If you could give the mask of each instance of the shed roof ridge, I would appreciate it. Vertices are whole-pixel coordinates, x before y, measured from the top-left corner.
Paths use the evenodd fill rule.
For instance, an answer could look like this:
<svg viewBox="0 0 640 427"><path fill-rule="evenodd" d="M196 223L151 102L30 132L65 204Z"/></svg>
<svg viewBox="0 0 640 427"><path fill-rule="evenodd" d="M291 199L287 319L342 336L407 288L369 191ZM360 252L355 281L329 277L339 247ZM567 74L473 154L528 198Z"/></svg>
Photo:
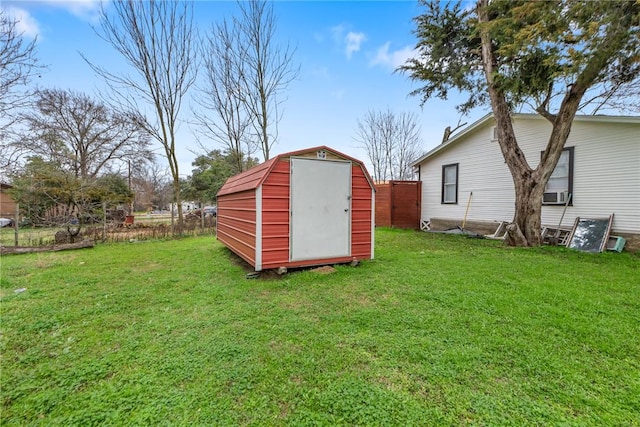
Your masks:
<svg viewBox="0 0 640 427"><path fill-rule="evenodd" d="M324 150L358 165L363 169L365 177L373 188L373 182L363 162L325 145L287 152L279 154L260 164L227 179L216 195L218 196L233 193L244 191L253 190L261 186L280 159L299 155L316 151Z"/></svg>

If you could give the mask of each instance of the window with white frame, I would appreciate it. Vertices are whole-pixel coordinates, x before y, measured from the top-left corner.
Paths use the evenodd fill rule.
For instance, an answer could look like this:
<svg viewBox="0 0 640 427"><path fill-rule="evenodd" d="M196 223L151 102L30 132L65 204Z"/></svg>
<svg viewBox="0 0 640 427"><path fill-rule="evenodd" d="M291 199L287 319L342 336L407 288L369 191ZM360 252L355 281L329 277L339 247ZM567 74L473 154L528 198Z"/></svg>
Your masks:
<svg viewBox="0 0 640 427"><path fill-rule="evenodd" d="M569 199L569 194L573 194L573 167L574 147L568 147L563 149L562 153L554 170L547 183L543 197L543 204L559 204L563 205L567 203L572 204L573 198Z"/></svg>
<svg viewBox="0 0 640 427"><path fill-rule="evenodd" d="M458 164L451 164L447 165L442 165L442 189L441 204L457 204L458 200Z"/></svg>

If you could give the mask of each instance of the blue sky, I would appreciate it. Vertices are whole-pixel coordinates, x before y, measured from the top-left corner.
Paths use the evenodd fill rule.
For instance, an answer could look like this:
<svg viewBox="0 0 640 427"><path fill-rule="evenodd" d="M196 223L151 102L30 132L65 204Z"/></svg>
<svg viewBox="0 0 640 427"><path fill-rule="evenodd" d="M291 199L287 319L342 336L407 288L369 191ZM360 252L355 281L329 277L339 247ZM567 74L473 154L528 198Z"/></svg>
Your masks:
<svg viewBox="0 0 640 427"><path fill-rule="evenodd" d="M421 13L416 1L275 1L274 8L278 21L277 38L298 47L294 58L300 65L300 76L286 90L282 119L279 125L279 140L271 152L275 154L321 145L326 145L367 162L366 155L355 140L357 121L370 110L391 110L397 113L412 112L417 115L422 131L422 151L426 152L440 142L445 126L455 127L461 118L455 109L456 99L430 101L421 108L419 98L407 96L416 86L404 75L394 72L412 53L415 43L413 18ZM40 87L70 89L92 94L105 87L81 57L81 53L98 65L114 70L127 70L125 63L110 46L95 34L92 25L97 26L99 2L90 0L2 0L2 7L21 20L20 27L26 37L37 37L38 58L48 68L36 82ZM232 16L237 7L234 1L196 1L194 8L196 20L201 29L208 29L212 23ZM190 174L192 161L201 149L196 142L191 129L185 123L180 130L179 157L181 176ZM470 123L484 115L487 111L478 111L462 120ZM184 119L189 119L191 112L188 103L182 110Z"/></svg>

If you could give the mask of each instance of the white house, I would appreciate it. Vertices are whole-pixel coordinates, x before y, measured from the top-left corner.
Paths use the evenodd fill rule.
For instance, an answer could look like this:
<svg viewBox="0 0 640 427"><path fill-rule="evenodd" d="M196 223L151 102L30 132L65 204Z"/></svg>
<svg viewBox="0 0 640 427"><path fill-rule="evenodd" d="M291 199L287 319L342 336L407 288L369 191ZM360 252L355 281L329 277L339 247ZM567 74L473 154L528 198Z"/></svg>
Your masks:
<svg viewBox="0 0 640 427"><path fill-rule="evenodd" d="M625 236L633 247L640 245L640 117L602 116L577 116L559 162L547 186L542 206L542 225L558 227L569 193L571 197L561 226L571 227L576 217L591 218L614 215L612 234ZM412 164L418 169L422 187L421 221L436 230L462 224L466 218L465 229L481 228L483 233L496 228L497 222L513 220L515 200L512 177L505 163L496 138L494 117L490 114L475 122L447 141L433 149ZM536 167L548 140L552 127L546 119L534 114L514 114L513 121L516 137L531 167Z"/></svg>

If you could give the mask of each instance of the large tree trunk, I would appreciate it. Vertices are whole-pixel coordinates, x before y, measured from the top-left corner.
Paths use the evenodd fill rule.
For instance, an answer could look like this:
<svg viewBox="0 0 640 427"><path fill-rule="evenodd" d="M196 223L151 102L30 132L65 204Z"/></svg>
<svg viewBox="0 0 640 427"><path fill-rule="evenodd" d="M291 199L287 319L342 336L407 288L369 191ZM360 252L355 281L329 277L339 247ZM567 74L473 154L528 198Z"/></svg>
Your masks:
<svg viewBox="0 0 640 427"><path fill-rule="evenodd" d="M552 123L552 131L540 162L535 169L531 168L517 142L511 119L510 109L503 92L495 80L498 65L490 33L486 27L482 27L480 33L483 67L487 82L487 87L497 128L499 146L513 179L515 192L515 213L507 244L518 246L536 246L541 244L541 222L542 196L548 180L555 168L570 131L580 101L590 83L604 65L593 61L582 73L576 84L569 87L557 114L553 115L544 110L538 112ZM477 8L479 22L485 24L490 21L488 11L489 0L479 0Z"/></svg>
<svg viewBox="0 0 640 427"><path fill-rule="evenodd" d="M515 193L515 213L512 226L508 230L507 244L515 246L532 246L540 244L541 206L541 199L545 183L540 190L538 173L530 168L524 154L518 145L512 123L510 111L503 92L494 81L494 77L497 67L497 61L493 49L490 34L484 28L481 32L481 39L483 66L492 108L497 127L498 141L504 158L513 178ZM478 15L480 22L489 22L487 9L489 0L481 0L478 4Z"/></svg>
<svg viewBox="0 0 640 427"><path fill-rule="evenodd" d="M178 217L177 224L177 230L173 231L178 234L182 234L184 221L181 191L179 177L178 175L174 176L173 189L173 194L176 205Z"/></svg>
<svg viewBox="0 0 640 427"><path fill-rule="evenodd" d="M515 212L513 222L517 229L509 233L510 239L507 243L514 246L536 246L541 244L541 202L544 189L544 185L540 185L540 181L536 182L529 174L529 178L524 178L520 175L514 179L515 191Z"/></svg>

